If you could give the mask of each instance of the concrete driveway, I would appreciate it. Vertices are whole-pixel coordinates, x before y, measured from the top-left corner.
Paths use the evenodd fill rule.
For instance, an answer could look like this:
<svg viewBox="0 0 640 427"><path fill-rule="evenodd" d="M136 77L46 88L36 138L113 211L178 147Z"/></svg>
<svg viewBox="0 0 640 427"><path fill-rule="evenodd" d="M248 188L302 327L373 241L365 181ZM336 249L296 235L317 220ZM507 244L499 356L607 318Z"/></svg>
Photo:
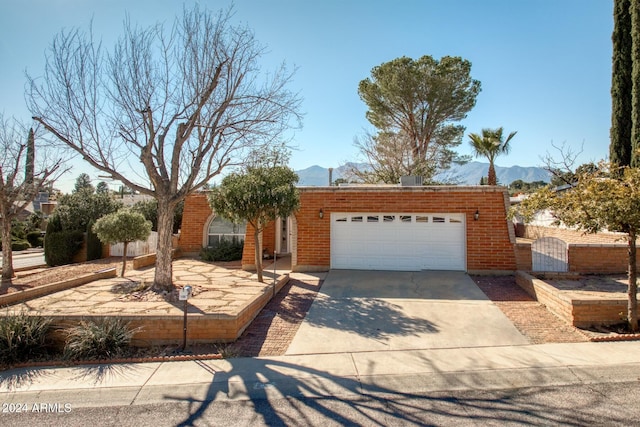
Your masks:
<svg viewBox="0 0 640 427"><path fill-rule="evenodd" d="M337 270L331 270L292 342L286 354L304 354L447 348L458 348L528 344L527 340L475 284L468 275L462 272L438 271L404 272Z"/></svg>

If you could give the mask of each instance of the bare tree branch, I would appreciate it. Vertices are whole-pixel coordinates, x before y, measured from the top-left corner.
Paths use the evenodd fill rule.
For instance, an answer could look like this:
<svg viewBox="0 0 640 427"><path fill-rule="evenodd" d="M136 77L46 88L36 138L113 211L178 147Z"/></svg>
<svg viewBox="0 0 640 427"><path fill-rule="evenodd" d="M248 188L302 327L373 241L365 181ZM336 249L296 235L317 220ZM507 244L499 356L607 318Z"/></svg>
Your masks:
<svg viewBox="0 0 640 427"><path fill-rule="evenodd" d="M85 34L77 30L58 34L48 54L44 75L39 79L29 77L28 102L33 116L57 141L83 157L89 164L140 193L152 195L158 200L159 218L159 247L155 283L161 288L171 288L170 246L172 209L185 197L208 182L230 165L241 164L253 148L268 141L280 141L284 132L300 123L300 97L287 89L294 75L283 65L271 74L262 73L258 62L264 50L247 27L230 25L231 9L214 14L194 6L183 13L170 29L160 24L144 29L125 21L123 35L109 53L103 51L90 32Z"/></svg>

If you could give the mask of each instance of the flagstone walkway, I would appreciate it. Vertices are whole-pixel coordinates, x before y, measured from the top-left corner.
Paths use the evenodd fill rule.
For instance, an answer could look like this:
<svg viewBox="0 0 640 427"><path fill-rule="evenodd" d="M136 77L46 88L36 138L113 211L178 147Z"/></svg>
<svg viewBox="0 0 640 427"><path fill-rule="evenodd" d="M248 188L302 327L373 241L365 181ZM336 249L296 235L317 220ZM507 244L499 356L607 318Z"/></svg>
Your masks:
<svg viewBox="0 0 640 427"><path fill-rule="evenodd" d="M227 268L193 259L176 259L173 264L173 273L176 290L172 295L163 295L143 289L153 282L154 268L127 271L124 278L105 279L15 305L10 307L10 311L21 311L36 312L40 315L108 315L115 314L138 315L174 315L183 313L183 301L178 301L177 294L179 289L186 285L192 286L193 294L189 300L188 311L195 314L211 314L234 315L256 297L273 288L273 270L265 271L265 283L258 282L255 274L236 268ZM276 273L280 279L289 272L287 263L283 261Z"/></svg>

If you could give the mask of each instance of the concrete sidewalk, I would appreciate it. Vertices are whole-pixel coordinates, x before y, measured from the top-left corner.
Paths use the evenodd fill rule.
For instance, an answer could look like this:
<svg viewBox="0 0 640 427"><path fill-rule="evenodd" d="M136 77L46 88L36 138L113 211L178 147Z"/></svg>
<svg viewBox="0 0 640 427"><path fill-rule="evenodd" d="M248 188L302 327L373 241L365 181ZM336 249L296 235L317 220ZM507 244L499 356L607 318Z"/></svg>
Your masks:
<svg viewBox="0 0 640 427"><path fill-rule="evenodd" d="M31 405L38 403L70 404L71 408L130 405L183 401L263 399L267 398L363 395L408 395L435 391L481 389L499 389L593 383L639 381L640 369L640 342L610 342L606 343L583 343L372 352L285 356L265 358L242 358L221 360L92 365L57 368L33 368L15 369L0 373L0 400L4 403Z"/></svg>

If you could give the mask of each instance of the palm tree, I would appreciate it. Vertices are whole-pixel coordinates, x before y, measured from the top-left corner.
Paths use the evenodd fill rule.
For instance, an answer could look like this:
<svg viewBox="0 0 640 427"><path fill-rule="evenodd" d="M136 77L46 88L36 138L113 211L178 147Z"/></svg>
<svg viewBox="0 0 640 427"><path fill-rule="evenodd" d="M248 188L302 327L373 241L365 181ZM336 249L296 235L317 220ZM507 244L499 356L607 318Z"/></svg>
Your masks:
<svg viewBox="0 0 640 427"><path fill-rule="evenodd" d="M469 135L470 143L473 148L476 157L483 156L489 160L488 185L497 185L496 173L494 163L495 157L500 154L506 154L510 151L509 141L516 135L517 131L511 132L505 140L503 140L503 128L501 127L496 129L482 129L482 135L471 133Z"/></svg>

